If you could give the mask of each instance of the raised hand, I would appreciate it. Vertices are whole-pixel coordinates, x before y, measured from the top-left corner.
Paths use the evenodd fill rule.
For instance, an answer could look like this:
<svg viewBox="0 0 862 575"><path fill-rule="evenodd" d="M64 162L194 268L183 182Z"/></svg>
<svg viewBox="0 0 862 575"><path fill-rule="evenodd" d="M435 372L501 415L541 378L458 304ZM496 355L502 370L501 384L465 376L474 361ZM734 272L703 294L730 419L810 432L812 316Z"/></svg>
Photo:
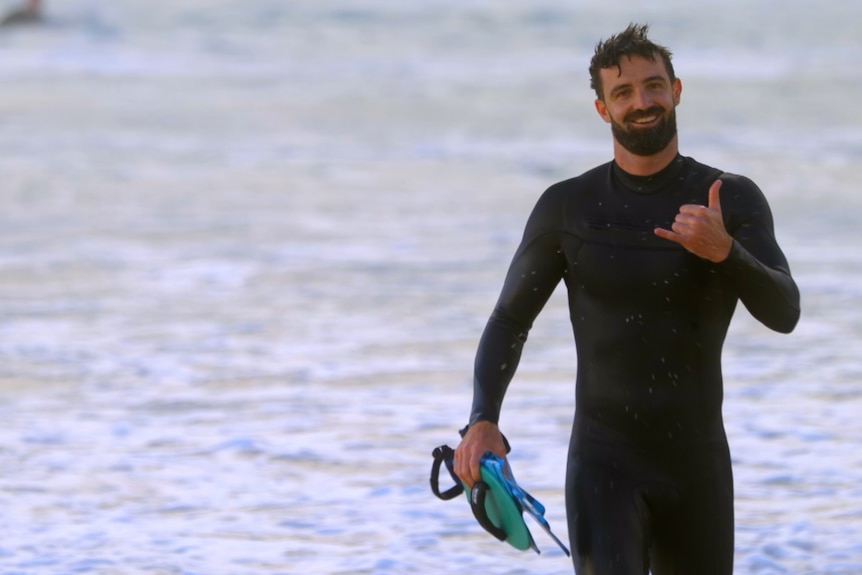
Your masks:
<svg viewBox="0 0 862 575"><path fill-rule="evenodd" d="M727 258L732 247L733 239L726 231L723 221L720 199L720 189L722 182L717 180L710 186L707 206L692 204L682 205L672 225L671 230L657 228L653 231L657 236L678 243L691 253L713 262L720 262Z"/></svg>

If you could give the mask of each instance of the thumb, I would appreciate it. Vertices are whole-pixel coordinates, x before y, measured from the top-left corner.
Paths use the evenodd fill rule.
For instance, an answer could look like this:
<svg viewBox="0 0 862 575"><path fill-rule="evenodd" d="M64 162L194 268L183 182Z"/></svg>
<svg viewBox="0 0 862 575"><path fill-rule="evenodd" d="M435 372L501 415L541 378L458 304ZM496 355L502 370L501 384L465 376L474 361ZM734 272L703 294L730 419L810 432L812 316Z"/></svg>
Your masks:
<svg viewBox="0 0 862 575"><path fill-rule="evenodd" d="M709 189L708 198L708 206L710 209L714 209L721 213L720 194L720 190L722 183L720 180L716 180Z"/></svg>

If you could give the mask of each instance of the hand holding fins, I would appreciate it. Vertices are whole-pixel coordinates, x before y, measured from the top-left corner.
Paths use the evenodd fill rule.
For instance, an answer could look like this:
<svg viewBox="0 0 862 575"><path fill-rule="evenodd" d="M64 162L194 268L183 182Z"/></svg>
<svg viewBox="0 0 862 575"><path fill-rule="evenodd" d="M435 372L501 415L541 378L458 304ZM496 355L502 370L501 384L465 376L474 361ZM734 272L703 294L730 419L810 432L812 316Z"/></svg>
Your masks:
<svg viewBox="0 0 862 575"><path fill-rule="evenodd" d="M482 458L480 465L482 480L475 483L472 489L466 494L474 515L482 527L498 539L507 543L520 550L532 549L538 553L540 552L523 518L524 511L531 515L562 549L566 555L570 557L570 552L562 542L551 532L549 524L544 517L544 506L519 486L515 481L511 469L505 461L489 451ZM453 499L466 489L454 471L454 450L446 444L435 449L432 454L434 459L430 481L432 492L439 498L445 500ZM456 485L442 493L439 488L439 471L444 463Z"/></svg>

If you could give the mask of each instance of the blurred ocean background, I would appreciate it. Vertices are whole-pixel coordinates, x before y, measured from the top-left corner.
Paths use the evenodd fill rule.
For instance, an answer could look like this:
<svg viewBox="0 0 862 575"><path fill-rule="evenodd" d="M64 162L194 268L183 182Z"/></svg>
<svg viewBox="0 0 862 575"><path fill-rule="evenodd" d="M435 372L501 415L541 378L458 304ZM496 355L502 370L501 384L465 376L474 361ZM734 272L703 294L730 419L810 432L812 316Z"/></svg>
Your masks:
<svg viewBox="0 0 862 575"><path fill-rule="evenodd" d="M587 67L595 43L634 21L649 22L654 40L670 46L685 89L678 113L683 154L756 180L771 202L780 240L803 293L803 319L790 337L771 333L739 308L725 349L725 417L736 469L736 574L857 575L862 572L862 208L859 169L862 158L862 2L842 0L657 0L410 0L47 0L45 24L0 31L0 574L376 575L573 573L569 561L538 528L533 530L543 555L517 552L480 531L463 501L441 503L427 489L432 448L455 443L469 411L474 350L533 202L548 185L611 159L611 132L594 112ZM577 364L561 290L537 322L504 408L502 426L513 444L512 463L521 484L545 503L552 528L566 539L562 486Z"/></svg>

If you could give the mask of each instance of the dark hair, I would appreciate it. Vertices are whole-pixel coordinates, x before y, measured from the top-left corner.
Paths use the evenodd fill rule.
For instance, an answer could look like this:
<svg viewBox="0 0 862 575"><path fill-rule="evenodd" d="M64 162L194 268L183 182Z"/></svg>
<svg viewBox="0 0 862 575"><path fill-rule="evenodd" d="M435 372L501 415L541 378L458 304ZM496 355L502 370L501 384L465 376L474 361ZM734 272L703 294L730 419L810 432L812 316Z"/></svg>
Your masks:
<svg viewBox="0 0 862 575"><path fill-rule="evenodd" d="M597 44L589 68L591 79L591 86L596 92L598 99L603 99L600 70L605 68L620 67L620 62L623 57L639 56L655 62L658 55L663 61L672 82L675 78L674 70L671 61L671 52L666 48L647 39L648 25L639 25L631 23L625 30L602 41Z"/></svg>

